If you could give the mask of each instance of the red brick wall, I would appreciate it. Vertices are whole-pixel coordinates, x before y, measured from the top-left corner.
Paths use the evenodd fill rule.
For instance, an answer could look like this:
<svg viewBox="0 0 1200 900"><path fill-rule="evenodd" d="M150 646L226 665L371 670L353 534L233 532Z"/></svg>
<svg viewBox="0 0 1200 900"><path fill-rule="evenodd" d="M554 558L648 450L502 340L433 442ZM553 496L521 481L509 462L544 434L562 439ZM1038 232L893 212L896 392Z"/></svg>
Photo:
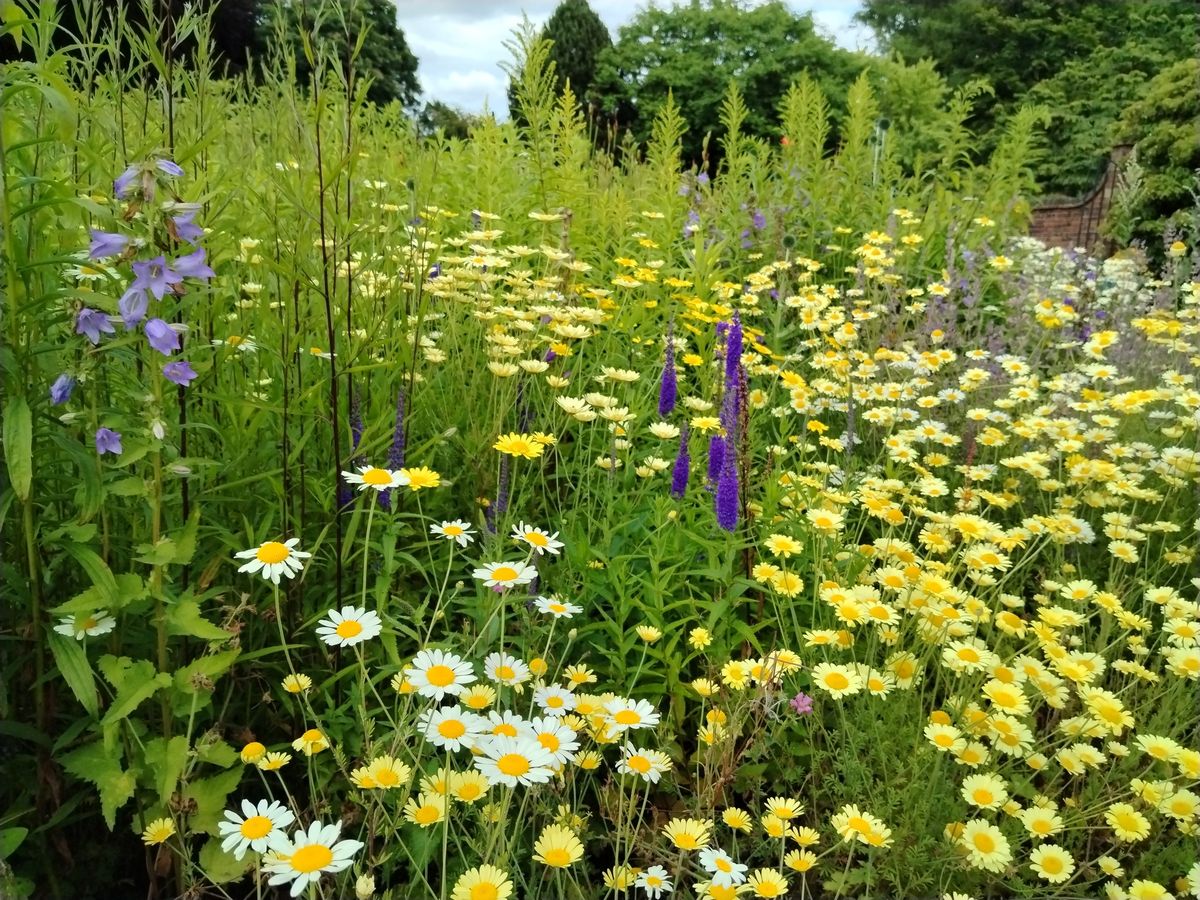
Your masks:
<svg viewBox="0 0 1200 900"><path fill-rule="evenodd" d="M1097 185L1083 197L1077 200L1040 205L1033 209L1030 234L1048 245L1066 248L1082 247L1090 251L1096 251L1101 243L1100 227L1112 201L1120 173L1120 162L1128 151L1127 147L1116 147L1113 151L1105 171Z"/></svg>

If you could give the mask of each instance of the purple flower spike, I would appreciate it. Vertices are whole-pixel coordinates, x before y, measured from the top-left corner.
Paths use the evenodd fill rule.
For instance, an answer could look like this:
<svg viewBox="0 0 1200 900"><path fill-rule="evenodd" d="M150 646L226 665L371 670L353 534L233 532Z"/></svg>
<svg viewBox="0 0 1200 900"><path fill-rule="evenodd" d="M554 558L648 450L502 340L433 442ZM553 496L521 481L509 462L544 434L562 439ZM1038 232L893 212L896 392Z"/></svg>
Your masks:
<svg viewBox="0 0 1200 900"><path fill-rule="evenodd" d="M95 443L98 454L103 455L107 453L118 455L123 452L121 441L121 434L104 427L100 427L96 432L95 437Z"/></svg>
<svg viewBox="0 0 1200 900"><path fill-rule="evenodd" d="M737 473L733 453L727 451L725 463L718 480L715 496L715 506L718 525L723 529L732 533L736 528L738 522L739 490Z"/></svg>
<svg viewBox="0 0 1200 900"><path fill-rule="evenodd" d="M215 273L205 262L206 252L203 248L198 248L192 253L176 258L174 265L175 273L180 277L188 277L205 280L212 278Z"/></svg>
<svg viewBox="0 0 1200 900"><path fill-rule="evenodd" d="M727 335L725 353L725 386L727 391L736 383L743 350L743 333L739 314L735 312Z"/></svg>
<svg viewBox="0 0 1200 900"><path fill-rule="evenodd" d="M707 476L707 480L711 485L716 483L723 469L727 448L725 438L720 435L713 435L709 441Z"/></svg>
<svg viewBox="0 0 1200 900"><path fill-rule="evenodd" d="M148 321L145 326L146 336L152 348L167 356L181 347L179 335L168 323L161 319L155 318Z"/></svg>
<svg viewBox="0 0 1200 900"><path fill-rule="evenodd" d="M130 288L121 297L118 304L123 323L126 330L131 330L139 324L146 316L148 309L148 297L145 290Z"/></svg>
<svg viewBox="0 0 1200 900"><path fill-rule="evenodd" d="M677 375L675 365L675 350L673 338L673 319L668 328L664 361L664 365L660 387L660 393L658 409L660 416L665 417L674 409L677 397Z"/></svg>
<svg viewBox="0 0 1200 900"><path fill-rule="evenodd" d="M155 164L159 171L166 175L173 177L180 177L184 175L183 171L177 164L170 160L166 159L158 159Z"/></svg>
<svg viewBox="0 0 1200 900"><path fill-rule="evenodd" d="M140 174L140 170L138 166L130 166L114 182L114 193L117 198L126 199L132 192L132 186Z"/></svg>
<svg viewBox="0 0 1200 900"><path fill-rule="evenodd" d="M791 707L798 715L807 715L812 713L813 709L813 698L803 692L800 692L788 702Z"/></svg>
<svg viewBox="0 0 1200 900"><path fill-rule="evenodd" d="M132 262L132 267L136 277L135 281L130 285L130 290L139 290L148 291L154 295L156 299L161 300L168 289L181 281L181 276L174 270L167 265L164 256L160 255L149 260Z"/></svg>
<svg viewBox="0 0 1200 900"><path fill-rule="evenodd" d="M56 406L65 403L69 400L76 383L75 379L64 372L55 380L50 389L50 396L52 404Z"/></svg>
<svg viewBox="0 0 1200 900"><path fill-rule="evenodd" d="M163 368L163 374L166 379L178 385L185 387L198 376L187 361L180 361L168 362Z"/></svg>
<svg viewBox="0 0 1200 900"><path fill-rule="evenodd" d="M115 329L109 320L108 316L101 312L85 307L79 311L76 326L76 333L86 335L93 345L98 345L101 333L114 333Z"/></svg>
<svg viewBox="0 0 1200 900"><path fill-rule="evenodd" d="M90 233L92 241L89 250L89 258L95 260L106 258L123 252L130 241L130 237L117 233L110 233L92 229Z"/></svg>
<svg viewBox="0 0 1200 900"><path fill-rule="evenodd" d="M676 499L682 499L686 492L690 469L690 459L688 443L689 432L686 425L681 433L679 450L673 467L671 493Z"/></svg>

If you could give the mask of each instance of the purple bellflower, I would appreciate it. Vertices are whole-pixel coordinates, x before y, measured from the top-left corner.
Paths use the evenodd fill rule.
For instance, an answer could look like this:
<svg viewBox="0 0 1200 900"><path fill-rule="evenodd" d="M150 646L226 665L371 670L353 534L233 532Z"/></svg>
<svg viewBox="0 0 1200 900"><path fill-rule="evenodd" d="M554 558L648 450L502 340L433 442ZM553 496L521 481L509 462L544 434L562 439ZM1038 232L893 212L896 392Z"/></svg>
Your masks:
<svg viewBox="0 0 1200 900"><path fill-rule="evenodd" d="M96 260L119 254L125 250L131 240L128 236L117 233L111 233L91 228L91 244L89 250L89 259Z"/></svg>
<svg viewBox="0 0 1200 900"><path fill-rule="evenodd" d="M108 316L102 312L85 307L79 311L76 324L76 333L86 335L93 345L98 345L101 333L114 333L115 329L109 320Z"/></svg>
<svg viewBox="0 0 1200 900"><path fill-rule="evenodd" d="M153 318L148 321L145 326L146 335L151 347L167 357L181 347L179 335L168 323L159 318Z"/></svg>
<svg viewBox="0 0 1200 900"><path fill-rule="evenodd" d="M98 454L103 455L107 453L118 455L123 451L121 440L121 433L102 427L95 432L95 443Z"/></svg>
<svg viewBox="0 0 1200 900"><path fill-rule="evenodd" d="M75 379L64 372L55 380L50 389L50 396L52 404L56 406L65 403L69 400L76 383Z"/></svg>
<svg viewBox="0 0 1200 900"><path fill-rule="evenodd" d="M180 386L185 387L198 376L187 361L180 360L167 363L163 368L163 374L166 379Z"/></svg>
<svg viewBox="0 0 1200 900"><path fill-rule="evenodd" d="M132 262L132 267L136 277L135 281L130 285L130 290L139 290L148 291L154 295L156 299L161 300L168 289L182 280L180 274L168 266L163 254L149 260Z"/></svg>

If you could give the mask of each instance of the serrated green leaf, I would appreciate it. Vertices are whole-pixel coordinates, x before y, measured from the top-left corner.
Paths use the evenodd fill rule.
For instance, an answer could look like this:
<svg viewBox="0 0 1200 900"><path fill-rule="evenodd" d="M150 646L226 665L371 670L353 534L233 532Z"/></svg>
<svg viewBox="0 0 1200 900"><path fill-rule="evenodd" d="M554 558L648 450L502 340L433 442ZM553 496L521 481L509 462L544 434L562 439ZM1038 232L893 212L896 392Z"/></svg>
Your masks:
<svg viewBox="0 0 1200 900"><path fill-rule="evenodd" d="M120 764L120 744L116 746L111 753L106 750L102 742L96 741L63 756L60 760L66 771L96 786L100 794L103 815L110 830L115 826L116 813L134 794L136 784L132 773L123 771Z"/></svg>
<svg viewBox="0 0 1200 900"><path fill-rule="evenodd" d="M130 573L115 576L119 601L115 604L105 604L98 589L92 586L68 601L51 609L56 614L67 615L103 610L113 612L136 600L141 599L145 596L145 586L140 576Z"/></svg>
<svg viewBox="0 0 1200 900"><path fill-rule="evenodd" d="M23 501L29 497L32 479L32 416L28 404L23 396L13 396L5 406L2 427L3 448L11 483L18 498Z"/></svg>
<svg viewBox="0 0 1200 900"><path fill-rule="evenodd" d="M240 650L235 649L203 656L195 660L187 666L176 671L174 675L174 686L179 690L188 694L194 693L198 690L192 683L192 679L198 675L215 680L226 672L233 664L240 654Z"/></svg>
<svg viewBox="0 0 1200 900"><path fill-rule="evenodd" d="M186 565L190 563L195 553L198 528L200 519L200 508L196 507L192 512L185 526L174 535L174 540L176 549L173 563L179 565Z"/></svg>
<svg viewBox="0 0 1200 900"><path fill-rule="evenodd" d="M188 748L188 739L183 736L176 736L167 741L160 737L150 741L145 745L144 758L147 771L154 776L154 786L159 795L159 802L166 805L175 791L187 762Z"/></svg>
<svg viewBox="0 0 1200 900"><path fill-rule="evenodd" d="M223 741L218 741L212 744L198 744L195 749L198 761L208 763L223 768L227 768L239 760L239 753L229 744Z"/></svg>
<svg viewBox="0 0 1200 900"><path fill-rule="evenodd" d="M183 793L185 801L191 800L196 802L196 811L190 819L190 825L193 832L203 832L216 835L218 822L225 807L228 796L240 782L243 772L241 767L211 777L192 781L185 788Z"/></svg>
<svg viewBox="0 0 1200 900"><path fill-rule="evenodd" d="M88 713L93 717L98 715L99 707L94 674L81 642L64 636L55 632L49 632L47 638L58 669L74 695Z"/></svg>
<svg viewBox="0 0 1200 900"><path fill-rule="evenodd" d="M135 560L152 566L162 566L171 563L175 558L177 548L174 541L168 537L164 537L154 544L140 544L136 549L138 555Z"/></svg>
<svg viewBox="0 0 1200 900"><path fill-rule="evenodd" d="M240 879L253 865L253 854L245 854L240 862L232 854L221 849L221 838L211 837L202 848L199 855L199 866L207 878L216 884L228 883Z"/></svg>
<svg viewBox="0 0 1200 900"><path fill-rule="evenodd" d="M135 477L131 477L119 480L108 486L107 490L110 495L126 497L145 495L147 486L146 482L143 478Z"/></svg>
<svg viewBox="0 0 1200 900"><path fill-rule="evenodd" d="M111 725L128 716L143 702L148 699L160 689L171 683L171 675L164 673L157 673L153 664L145 660L134 662L126 658L117 661L117 666L109 665L106 669L106 661L113 657L105 657L100 660L101 670L117 690L117 694L101 721L102 726Z"/></svg>
<svg viewBox="0 0 1200 900"><path fill-rule="evenodd" d="M199 603L194 600L183 600L168 608L166 618L168 635L185 635L211 641L224 640L230 637L229 633L206 619L202 616Z"/></svg>

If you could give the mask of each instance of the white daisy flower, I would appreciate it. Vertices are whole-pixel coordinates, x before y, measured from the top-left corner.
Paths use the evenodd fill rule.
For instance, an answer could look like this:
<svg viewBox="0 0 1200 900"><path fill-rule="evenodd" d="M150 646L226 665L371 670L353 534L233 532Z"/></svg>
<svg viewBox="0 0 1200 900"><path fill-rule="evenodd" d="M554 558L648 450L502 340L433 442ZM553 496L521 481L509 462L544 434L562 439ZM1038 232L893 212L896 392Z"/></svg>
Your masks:
<svg viewBox="0 0 1200 900"><path fill-rule="evenodd" d="M628 698L618 698L606 704L607 721L614 733L619 733L657 725L660 720L660 715L648 701L642 700L635 701Z"/></svg>
<svg viewBox="0 0 1200 900"><path fill-rule="evenodd" d="M564 716L575 708L578 699L568 689L555 684L538 687L534 693L534 702L549 716Z"/></svg>
<svg viewBox="0 0 1200 900"><path fill-rule="evenodd" d="M418 725L426 740L437 747L452 751L471 747L479 736L487 732L487 725L476 715L464 710L457 705L433 709L426 709L419 718Z"/></svg>
<svg viewBox="0 0 1200 900"><path fill-rule="evenodd" d="M340 473L348 484L357 485L360 492L373 488L379 492L402 486L403 482L398 471L372 466L360 466L358 473L344 471Z"/></svg>
<svg viewBox="0 0 1200 900"><path fill-rule="evenodd" d="M548 553L557 555L564 544L556 539L559 533L555 532L551 534L540 528L527 525L523 521L513 527L512 536L514 540L528 544L539 556Z"/></svg>
<svg viewBox="0 0 1200 900"><path fill-rule="evenodd" d="M660 751L635 747L629 743L625 744L622 758L617 766L617 771L622 774L635 775L650 783L657 783L663 774L671 770L672 765L669 757Z"/></svg>
<svg viewBox="0 0 1200 900"><path fill-rule="evenodd" d="M315 820L307 830L297 830L290 840L283 831L274 832L268 840L269 855L264 858L266 871L272 875L267 883L273 886L292 882L290 897L299 897L309 885L318 883L322 874L340 872L350 866L356 853L365 845L361 842L353 840L339 840L341 822L327 825Z"/></svg>
<svg viewBox="0 0 1200 900"><path fill-rule="evenodd" d="M666 869L660 865L651 866L640 872L635 881L635 886L641 888L651 900L657 900L665 894L670 894L673 890L673 884Z"/></svg>
<svg viewBox="0 0 1200 900"><path fill-rule="evenodd" d="M717 848L706 848L700 852L699 862L712 876L711 880L713 885L727 887L740 884L746 880L747 865L735 862L725 851Z"/></svg>
<svg viewBox="0 0 1200 900"><path fill-rule="evenodd" d="M99 612L69 616L61 619L59 624L52 629L57 633L83 641L85 637L102 635L111 632L117 623L114 617L107 615L106 611Z"/></svg>
<svg viewBox="0 0 1200 900"><path fill-rule="evenodd" d="M485 733L488 738L501 737L516 738L521 735L530 736L530 723L518 714L510 710L500 711L492 710L488 712Z"/></svg>
<svg viewBox="0 0 1200 900"><path fill-rule="evenodd" d="M475 532L470 524L462 520L457 519L444 522L430 526L430 533L455 542L462 547L466 547L474 541Z"/></svg>
<svg viewBox="0 0 1200 900"><path fill-rule="evenodd" d="M470 664L457 655L440 650L421 650L414 658L410 666L404 670L404 675L420 695L439 701L448 695L456 696L464 690L465 686L477 680Z"/></svg>
<svg viewBox="0 0 1200 900"><path fill-rule="evenodd" d="M484 582L484 586L498 589L505 589L530 583L537 575L536 568L523 562L498 562L487 564L473 571L473 577Z"/></svg>
<svg viewBox="0 0 1200 900"><path fill-rule="evenodd" d="M540 743L553 757L556 766L561 766L574 760L580 746L576 732L564 723L557 716L536 717L526 724L526 733Z"/></svg>
<svg viewBox="0 0 1200 900"><path fill-rule="evenodd" d="M382 623L377 613L360 607L345 606L340 610L331 610L318 624L317 633L325 643L335 646L349 647L378 636L382 629Z"/></svg>
<svg viewBox="0 0 1200 900"><path fill-rule="evenodd" d="M303 565L300 560L309 558L312 554L295 549L300 539L292 538L285 542L267 541L257 547L236 553L236 558L250 560L238 569L238 573L247 572L253 574L261 571L263 578L278 585L281 575L291 579L302 570Z"/></svg>
<svg viewBox="0 0 1200 900"><path fill-rule="evenodd" d="M524 662L511 655L493 652L484 659L484 669L486 677L493 682L510 686L518 685L528 680L530 676L530 670Z"/></svg>
<svg viewBox="0 0 1200 900"><path fill-rule="evenodd" d="M548 597L538 596L535 601L535 606L538 611L558 618L569 618L583 611L582 607L566 602L555 596Z"/></svg>
<svg viewBox="0 0 1200 900"><path fill-rule="evenodd" d="M548 782L553 775L554 760L551 754L537 741L527 736L513 737L496 737L486 742L482 749L482 753L474 758L475 768L482 773L491 785L501 784L511 787Z"/></svg>
<svg viewBox="0 0 1200 900"><path fill-rule="evenodd" d="M261 800L255 805L248 800L242 799L240 816L235 810L224 810L225 821L218 824L219 833L223 838L221 846L223 851L232 853L236 860L241 860L249 848L260 854L265 851L272 834L279 833L294 821L294 814L276 800Z"/></svg>

